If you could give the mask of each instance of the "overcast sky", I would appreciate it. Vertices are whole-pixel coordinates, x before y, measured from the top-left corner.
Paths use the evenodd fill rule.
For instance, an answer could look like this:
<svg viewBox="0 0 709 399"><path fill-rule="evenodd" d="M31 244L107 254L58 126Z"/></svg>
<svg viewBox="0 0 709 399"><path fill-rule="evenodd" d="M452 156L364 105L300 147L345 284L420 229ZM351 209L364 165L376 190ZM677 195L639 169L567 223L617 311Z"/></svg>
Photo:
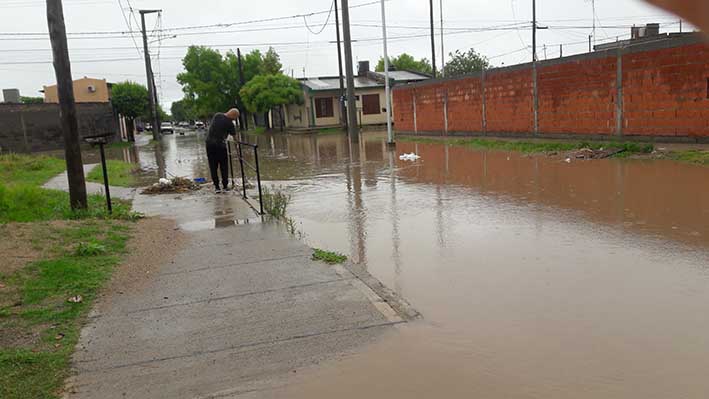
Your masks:
<svg viewBox="0 0 709 399"><path fill-rule="evenodd" d="M69 46L74 78L86 76L117 82L131 80L145 83L145 67L131 35L118 33L101 35L85 33L137 30L140 16L128 9L163 9L159 26L156 14L146 16L148 29L188 28L153 35L150 40L155 72L160 74L159 91L163 105L168 109L171 102L183 96L175 77L182 70L181 59L189 45L213 45L223 53L240 47L243 53L258 48L264 51L271 45L280 53L285 72L296 77L336 75L338 69L335 39L334 14L325 26L332 0L199 0L64 0L66 26L70 36ZM444 34L445 53L473 48L491 59L495 66L515 64L531 60L531 0L443 0ZM0 0L0 88L19 88L22 95L36 96L43 85L55 83L43 0ZM588 0L537 0L539 25L551 27L538 33L538 57L548 58L559 57L559 44L564 43L564 55L588 51L587 39L593 23L592 1ZM430 38L426 37L429 18L429 3L425 0L389 0L386 4L390 56L406 52L418 58L431 58ZM679 30L678 18L636 0L596 0L597 42L629 37L630 25L660 22L662 32ZM350 0L352 31L354 60L370 60L374 66L382 52L381 7L370 0ZM435 0L437 64L441 62L441 49L439 0ZM285 19L273 22L253 21L323 11L318 15ZM194 27L215 24L235 24L227 27L201 28ZM142 48L141 38L135 35L135 43Z"/></svg>

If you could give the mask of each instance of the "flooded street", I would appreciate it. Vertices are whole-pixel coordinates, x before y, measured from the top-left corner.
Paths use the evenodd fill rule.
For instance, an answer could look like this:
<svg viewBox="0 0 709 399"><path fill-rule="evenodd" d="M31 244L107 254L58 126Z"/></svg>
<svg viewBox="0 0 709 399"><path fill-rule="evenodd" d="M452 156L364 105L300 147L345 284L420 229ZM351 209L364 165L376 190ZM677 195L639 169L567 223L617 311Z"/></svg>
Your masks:
<svg viewBox="0 0 709 399"><path fill-rule="evenodd" d="M559 159L502 152L489 152L445 145L398 142L395 154L386 150L384 135L370 132L354 144L342 135L299 136L285 135L250 136L248 141L259 144L264 181L294 194L288 211L310 246L342 252L408 301L424 316L356 355L299 373L283 396L305 398L415 397L472 398L706 398L709 394L709 311L709 169L667 161L607 160L566 163ZM207 178L206 156L199 136L167 136L158 151L151 146L139 146L137 157L143 167L172 175ZM400 153L417 152L422 159L412 162L398 160Z"/></svg>

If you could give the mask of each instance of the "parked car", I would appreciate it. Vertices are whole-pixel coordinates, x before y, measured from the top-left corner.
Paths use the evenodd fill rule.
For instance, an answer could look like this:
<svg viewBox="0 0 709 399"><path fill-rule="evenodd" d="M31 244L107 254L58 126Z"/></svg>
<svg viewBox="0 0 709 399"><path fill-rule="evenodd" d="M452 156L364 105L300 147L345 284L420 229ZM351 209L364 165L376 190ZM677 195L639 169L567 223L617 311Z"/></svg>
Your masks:
<svg viewBox="0 0 709 399"><path fill-rule="evenodd" d="M205 124L203 122L199 121L198 121L196 122L195 123L195 128L198 130L203 130L205 128Z"/></svg>
<svg viewBox="0 0 709 399"><path fill-rule="evenodd" d="M162 122L161 125L160 129L163 134L173 134L175 133L174 128L170 122Z"/></svg>
<svg viewBox="0 0 709 399"><path fill-rule="evenodd" d="M178 126L182 128L189 128L189 126L190 126L188 122L182 121L184 122L179 122Z"/></svg>
<svg viewBox="0 0 709 399"><path fill-rule="evenodd" d="M149 123L145 125L145 130L148 131L152 131L152 124Z"/></svg>

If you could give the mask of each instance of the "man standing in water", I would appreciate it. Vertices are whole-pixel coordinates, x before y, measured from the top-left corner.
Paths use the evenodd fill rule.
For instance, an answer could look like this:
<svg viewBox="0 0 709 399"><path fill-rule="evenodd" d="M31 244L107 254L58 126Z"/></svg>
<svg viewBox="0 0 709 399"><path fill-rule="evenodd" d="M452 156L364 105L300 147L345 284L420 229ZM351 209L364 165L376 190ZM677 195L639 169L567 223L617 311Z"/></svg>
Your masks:
<svg viewBox="0 0 709 399"><path fill-rule="evenodd" d="M236 132L234 121L238 119L240 112L236 109L232 109L225 113L218 113L214 115L210 125L206 140L206 147L209 166L216 193L221 193L223 188L224 191L229 191L228 181L229 177L229 164L226 139L230 135L234 136ZM221 172L222 189L220 188L218 171Z"/></svg>

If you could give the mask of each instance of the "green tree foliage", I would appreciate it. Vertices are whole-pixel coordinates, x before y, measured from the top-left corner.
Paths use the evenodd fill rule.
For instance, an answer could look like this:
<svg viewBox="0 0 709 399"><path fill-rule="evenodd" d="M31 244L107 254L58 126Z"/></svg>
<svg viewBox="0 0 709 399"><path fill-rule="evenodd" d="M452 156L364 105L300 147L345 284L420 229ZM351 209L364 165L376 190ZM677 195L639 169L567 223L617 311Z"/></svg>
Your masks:
<svg viewBox="0 0 709 399"><path fill-rule="evenodd" d="M298 81L282 74L272 74L268 75L259 75L254 78L241 89L241 96L246 107L249 112L266 112L277 106L287 104L302 103L303 99L302 94L302 90Z"/></svg>
<svg viewBox="0 0 709 399"><path fill-rule="evenodd" d="M261 73L263 66L263 56L259 50L256 49L243 56L242 65L243 65L244 79L246 83L252 80L253 78Z"/></svg>
<svg viewBox="0 0 709 399"><path fill-rule="evenodd" d="M488 59L481 55L471 48L468 52L463 53L458 50L449 54L451 59L446 64L443 72L445 77L457 77L467 75L487 69L491 66Z"/></svg>
<svg viewBox="0 0 709 399"><path fill-rule="evenodd" d="M127 128L129 136L129 140L133 142L134 119L144 115L149 109L149 96L147 88L140 84L133 82L127 81L118 84L114 84L112 88L111 100L113 105L118 113L123 115L127 120Z"/></svg>
<svg viewBox="0 0 709 399"><path fill-rule="evenodd" d="M431 75L433 70L431 63L428 59L424 58L417 61L414 57L406 53L404 53L397 57L390 58L390 66L394 66L395 70L404 70L418 72ZM375 69L378 72L384 72L384 58L381 57Z"/></svg>
<svg viewBox="0 0 709 399"><path fill-rule="evenodd" d="M21 103L26 104L39 104L44 103L44 98L42 97L29 97L21 96L20 99Z"/></svg>
<svg viewBox="0 0 709 399"><path fill-rule="evenodd" d="M271 46L265 55L264 55L260 73L266 75L273 74L277 74L281 73L282 67L279 56Z"/></svg>
<svg viewBox="0 0 709 399"><path fill-rule="evenodd" d="M181 100L173 102L171 106L171 112L173 117L175 121L191 121L197 119L196 113L193 108L194 105L192 99L186 97Z"/></svg>

